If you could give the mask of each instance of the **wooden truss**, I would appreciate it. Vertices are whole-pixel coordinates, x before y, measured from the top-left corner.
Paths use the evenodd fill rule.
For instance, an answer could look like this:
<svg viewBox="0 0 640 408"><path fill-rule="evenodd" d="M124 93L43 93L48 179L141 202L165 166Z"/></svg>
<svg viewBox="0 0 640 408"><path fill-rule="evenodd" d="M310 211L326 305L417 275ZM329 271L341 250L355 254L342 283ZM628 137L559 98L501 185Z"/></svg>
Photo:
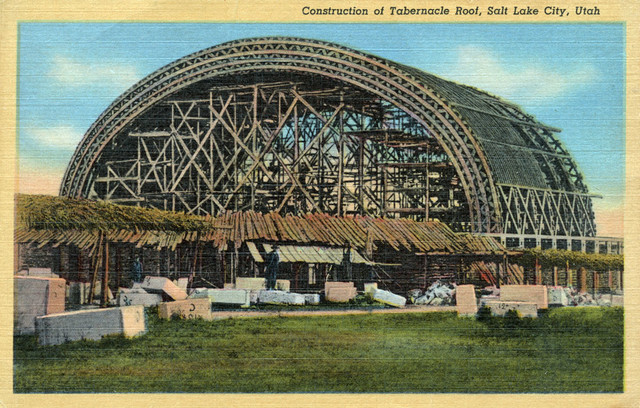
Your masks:
<svg viewBox="0 0 640 408"><path fill-rule="evenodd" d="M233 41L186 56L149 75L113 102L93 124L77 148L61 183L61 196L101 198L113 201L198 214L217 214L224 210L277 211L283 213L321 211L336 215L361 214L390 217L406 216L418 219L439 219L455 229L494 236L517 235L590 237L596 234L589 193L575 162L554 135L558 130L540 123L514 105L475 89L447 81L424 72L335 44L298 38L268 37Z"/></svg>
<svg viewBox="0 0 640 408"><path fill-rule="evenodd" d="M457 225L457 229L468 229L464 195L447 155L412 118L388 103L369 99L364 103L353 97L354 91L346 88L334 88L326 90L302 90L294 83L277 82L235 87L219 87L209 90L207 98L168 100L167 116L156 123L158 129L151 131L132 130L128 133L129 145L121 159L106 161L100 176L95 179L94 194L109 201L143 205L195 214L218 214L226 210L275 211L285 213L325 212L338 215L363 214L378 216L409 216L415 219L437 219Z"/></svg>

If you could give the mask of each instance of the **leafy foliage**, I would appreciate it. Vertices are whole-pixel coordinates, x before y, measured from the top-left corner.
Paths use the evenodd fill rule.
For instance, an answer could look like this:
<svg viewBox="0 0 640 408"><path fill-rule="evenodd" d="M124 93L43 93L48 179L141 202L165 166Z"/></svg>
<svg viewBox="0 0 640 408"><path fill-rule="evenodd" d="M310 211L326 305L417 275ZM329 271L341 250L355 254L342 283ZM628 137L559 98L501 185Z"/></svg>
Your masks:
<svg viewBox="0 0 640 408"><path fill-rule="evenodd" d="M102 231L117 230L128 230L135 231L148 230L182 232L198 231L207 232L212 230L213 225L204 217L154 209L120 205L99 201L54 196L17 194L16 198L17 228L43 230L47 229L56 230L98 230Z"/></svg>
<svg viewBox="0 0 640 408"><path fill-rule="evenodd" d="M551 249L543 250L539 248L529 249L524 250L523 255L518 259L518 263L527 268L535 268L536 258L543 269L547 269L555 267L564 268L568 262L570 269L577 269L581 267L590 270L604 271L611 270L624 270L624 256L613 254L592 254L572 251Z"/></svg>

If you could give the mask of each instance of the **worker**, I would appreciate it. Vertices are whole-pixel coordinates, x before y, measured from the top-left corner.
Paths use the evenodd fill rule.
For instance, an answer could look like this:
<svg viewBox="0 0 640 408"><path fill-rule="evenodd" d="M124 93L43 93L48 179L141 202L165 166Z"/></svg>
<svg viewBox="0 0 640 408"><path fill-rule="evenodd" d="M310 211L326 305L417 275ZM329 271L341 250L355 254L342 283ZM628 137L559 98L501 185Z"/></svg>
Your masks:
<svg viewBox="0 0 640 408"><path fill-rule="evenodd" d="M279 249L279 245L274 245L272 251L268 255L266 268L267 290L273 290L275 289L280 260Z"/></svg>
<svg viewBox="0 0 640 408"><path fill-rule="evenodd" d="M136 256L135 260L133 263L131 271L131 278L133 282L134 283L138 283L142 281L143 267L139 256Z"/></svg>
<svg viewBox="0 0 640 408"><path fill-rule="evenodd" d="M348 281L353 281L352 270L352 260L351 245L348 240L343 248L342 270L343 274L342 278Z"/></svg>

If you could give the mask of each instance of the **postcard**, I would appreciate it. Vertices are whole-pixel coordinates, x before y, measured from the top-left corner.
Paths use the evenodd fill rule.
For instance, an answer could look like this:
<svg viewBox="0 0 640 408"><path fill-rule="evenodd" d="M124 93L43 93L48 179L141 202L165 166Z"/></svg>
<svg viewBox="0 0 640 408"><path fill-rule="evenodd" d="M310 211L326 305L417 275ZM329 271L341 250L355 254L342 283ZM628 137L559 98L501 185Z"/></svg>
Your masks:
<svg viewBox="0 0 640 408"><path fill-rule="evenodd" d="M4 240L4 376L0 407L60 405L153 406L164 404L241 406L297 404L312 406L442 404L636 406L637 278L634 274L636 221L637 5L620 2L552 4L541 2L292 2L287 4L228 1L57 3L11 1L2 4L2 123Z"/></svg>

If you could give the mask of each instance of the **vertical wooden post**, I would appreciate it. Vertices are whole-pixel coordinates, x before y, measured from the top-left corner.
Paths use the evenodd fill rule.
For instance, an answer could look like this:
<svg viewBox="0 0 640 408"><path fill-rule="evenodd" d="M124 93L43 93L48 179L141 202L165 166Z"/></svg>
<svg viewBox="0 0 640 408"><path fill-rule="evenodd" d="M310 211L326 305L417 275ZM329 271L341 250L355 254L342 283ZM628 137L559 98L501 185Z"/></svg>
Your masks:
<svg viewBox="0 0 640 408"><path fill-rule="evenodd" d="M593 292L594 296L598 291L599 285L599 280L598 271L594 270L593 273Z"/></svg>
<svg viewBox="0 0 640 408"><path fill-rule="evenodd" d="M97 247L97 254L94 255L94 264L93 275L91 281L89 297L89 304L93 303L95 290L97 281L99 268L101 267L103 249L102 245L103 235L104 234L100 233L98 242Z"/></svg>
<svg viewBox="0 0 640 408"><path fill-rule="evenodd" d="M85 280L80 277L83 276L82 272L84 268L82 255L82 251L80 248L76 247L77 253L76 264L77 262L76 280L79 281L85 282Z"/></svg>
<svg viewBox="0 0 640 408"><path fill-rule="evenodd" d="M344 216L343 207L343 195L342 191L343 187L344 171L344 138L345 140L343 114L341 110L340 115L340 122L339 124L340 128L340 132L338 144L338 153L339 157L338 164L338 171L337 206L338 216ZM297 119L296 121L296 143L297 141ZM295 156L297 161L298 154L297 150ZM342 101L342 95L341 97L341 103ZM297 142L296 144L296 150L297 148ZM297 110L296 113L297 116Z"/></svg>
<svg viewBox="0 0 640 408"><path fill-rule="evenodd" d="M168 246L164 248L165 253L166 265L166 269L169 273L171 272L175 272L175 275L179 277L177 273L177 271L172 271L171 266L171 252Z"/></svg>
<svg viewBox="0 0 640 408"><path fill-rule="evenodd" d="M52 271L60 276L60 277L67 278L62 272L62 261L61 246L57 246L54 251L53 260L53 266Z"/></svg>
<svg viewBox="0 0 640 408"><path fill-rule="evenodd" d="M358 191L359 209L359 214L363 216L365 212L364 203L364 148L365 142L363 137L359 138L358 165L358 173L359 187Z"/></svg>
<svg viewBox="0 0 640 408"><path fill-rule="evenodd" d="M109 243L107 239L105 239L104 246L104 269L102 285L102 295L101 306L102 308L107 307L108 302L109 282Z"/></svg>
<svg viewBox="0 0 640 408"><path fill-rule="evenodd" d="M231 274L232 274L230 283L235 284L239 266L239 254L238 247L234 245L234 261L233 261Z"/></svg>
<svg viewBox="0 0 640 408"><path fill-rule="evenodd" d="M622 290L623 290L623 282L624 280L623 275L624 271L623 270L621 271L617 271L618 277L619 278L618 280L617 289Z"/></svg>
<svg viewBox="0 0 640 408"><path fill-rule="evenodd" d="M14 273L17 273L19 268L21 267L21 266L20 244L16 242L14 244Z"/></svg>
<svg viewBox="0 0 640 408"><path fill-rule="evenodd" d="M610 292L614 290L613 285L613 274L611 270L608 270L607 272L608 284L608 288Z"/></svg>
<svg viewBox="0 0 640 408"><path fill-rule="evenodd" d="M116 245L116 288L118 288L121 286L122 270L122 249L120 245Z"/></svg>
<svg viewBox="0 0 640 408"><path fill-rule="evenodd" d="M425 253L424 257L424 261L423 280L423 290L426 290L427 288L427 280L428 268L429 264L428 261L428 257L426 253Z"/></svg>
<svg viewBox="0 0 640 408"><path fill-rule="evenodd" d="M541 265L539 264L539 260L536 256L535 262L534 281L534 285L538 285L542 284L542 280Z"/></svg>
<svg viewBox="0 0 640 408"><path fill-rule="evenodd" d="M568 287L572 286L571 272L570 271L569 263L570 262L566 261L566 286Z"/></svg>
<svg viewBox="0 0 640 408"><path fill-rule="evenodd" d="M190 288L193 281L195 277L197 263L198 255L198 251L200 239L200 234L198 231L196 234L196 240L193 246L193 250L192 254L193 258L193 261L191 265L189 277L188 282L188 287Z"/></svg>
<svg viewBox="0 0 640 408"><path fill-rule="evenodd" d="M553 269L553 286L558 286L558 270L557 266L554 266Z"/></svg>
<svg viewBox="0 0 640 408"><path fill-rule="evenodd" d="M578 289L580 293L586 293L587 291L587 272L585 268L581 266L578 271Z"/></svg>
<svg viewBox="0 0 640 408"><path fill-rule="evenodd" d="M426 180L425 182L426 186L425 191L425 221L429 221L429 208L430 204L429 202L430 198L429 187L430 189L429 176L429 150L427 145L427 162L425 166L425 176Z"/></svg>

